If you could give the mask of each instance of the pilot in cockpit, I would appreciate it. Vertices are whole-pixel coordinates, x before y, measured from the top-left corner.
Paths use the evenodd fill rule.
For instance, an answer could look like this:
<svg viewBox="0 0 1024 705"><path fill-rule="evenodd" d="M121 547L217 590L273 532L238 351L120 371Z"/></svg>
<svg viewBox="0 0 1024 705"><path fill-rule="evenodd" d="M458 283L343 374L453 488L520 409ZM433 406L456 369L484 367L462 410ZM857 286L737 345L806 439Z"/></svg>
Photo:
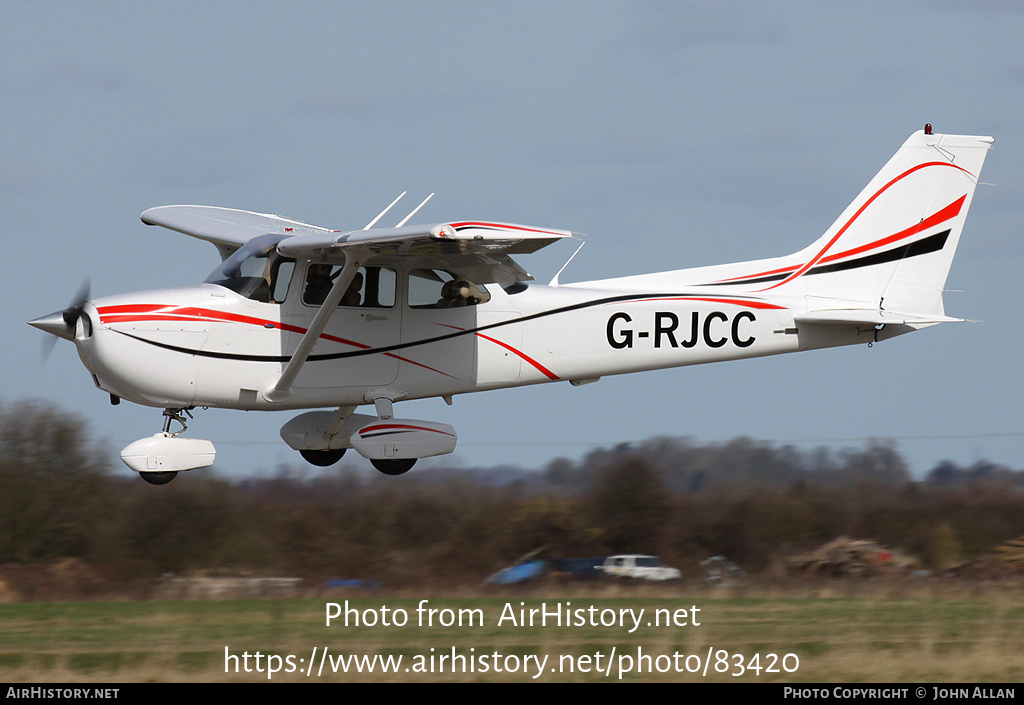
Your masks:
<svg viewBox="0 0 1024 705"><path fill-rule="evenodd" d="M305 303L313 305L322 305L332 289L334 281L341 271L340 269L332 275L332 266L328 264L313 264L308 268L303 299ZM339 304L343 306L360 306L362 302L361 293L363 282L363 276L362 272L356 272Z"/></svg>
<svg viewBox="0 0 1024 705"><path fill-rule="evenodd" d="M331 276L331 265L325 264L313 264L308 268L303 297L303 301L308 304L315 305L319 305L324 302L332 287L333 283Z"/></svg>

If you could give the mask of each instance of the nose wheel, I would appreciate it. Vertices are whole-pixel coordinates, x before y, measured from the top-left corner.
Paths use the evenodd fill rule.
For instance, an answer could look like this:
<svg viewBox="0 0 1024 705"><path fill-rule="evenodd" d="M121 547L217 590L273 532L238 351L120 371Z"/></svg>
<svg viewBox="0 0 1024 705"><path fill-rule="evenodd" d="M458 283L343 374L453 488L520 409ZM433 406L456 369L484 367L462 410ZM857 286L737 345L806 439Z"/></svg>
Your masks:
<svg viewBox="0 0 1024 705"><path fill-rule="evenodd" d="M177 476L178 472L176 471L172 471L168 472L149 472L139 473L143 480L152 485L164 485L169 483Z"/></svg>

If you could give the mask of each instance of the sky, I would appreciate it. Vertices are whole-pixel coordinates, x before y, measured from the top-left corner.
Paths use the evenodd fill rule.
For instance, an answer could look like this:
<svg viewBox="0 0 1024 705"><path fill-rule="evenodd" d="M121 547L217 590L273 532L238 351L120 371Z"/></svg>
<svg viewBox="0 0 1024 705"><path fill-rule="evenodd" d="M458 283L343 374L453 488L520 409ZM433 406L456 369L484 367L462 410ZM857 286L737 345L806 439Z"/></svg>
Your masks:
<svg viewBox="0 0 1024 705"><path fill-rule="evenodd" d="M340 230L361 228L400 192L409 191L407 211L432 191L437 194L415 220L490 219L587 233L587 244L560 277L563 283L788 254L816 240L911 133L930 121L936 131L995 136L947 285L946 314L981 322L945 324L879 344L612 377L578 388L562 383L456 397L453 407L429 399L399 405L400 415L451 423L460 435L459 447L443 464L542 466L555 457L577 459L592 449L664 435L712 444L739 436L802 447L860 447L869 439L891 439L919 476L944 459L966 464L982 459L1024 468L1020 349L1024 146L1010 123L1024 114L1024 4L1010 0L956 0L838 3L708 0L461 1L117 2L106 0L6 0L0 31L0 214L6 248L2 402L41 398L81 417L93 436L108 441L114 467L120 447L161 430L161 410L107 402L65 340L41 363L44 335L24 322L67 306L87 278L94 296L200 283L220 260L210 244L139 222L139 213L156 205L193 203L271 212ZM277 433L294 414L198 410L188 434L215 441L221 475L262 474L302 462ZM569 242L517 260L545 284L573 252Z"/></svg>

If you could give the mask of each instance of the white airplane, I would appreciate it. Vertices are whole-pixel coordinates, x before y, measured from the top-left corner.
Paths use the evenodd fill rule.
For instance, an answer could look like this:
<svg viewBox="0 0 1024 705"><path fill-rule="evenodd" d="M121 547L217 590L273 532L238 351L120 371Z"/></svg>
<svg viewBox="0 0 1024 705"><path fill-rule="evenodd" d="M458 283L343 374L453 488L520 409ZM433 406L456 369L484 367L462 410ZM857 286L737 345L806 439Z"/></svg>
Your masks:
<svg viewBox="0 0 1024 705"><path fill-rule="evenodd" d="M203 284L194 287L141 292L90 300L85 292L69 307L29 324L74 343L96 386L112 398L164 409L163 432L128 445L120 457L149 483L165 484L179 472L211 465L216 455L212 442L181 436L194 406L254 410L322 409L298 415L281 428L282 439L313 465L331 466L351 447L387 475L403 474L420 458L453 452L458 437L450 424L395 417L394 402L439 396L451 405L454 394L558 381L581 385L609 375L879 341L956 318L946 317L941 294L992 137L933 134L928 127L912 135L823 236L797 253L777 258L569 284L538 285L512 258L575 235L567 231L479 221L461 221L419 226L405 225L419 207L392 229L373 227L398 199L361 231L330 230L274 215L205 206L165 206L145 211L141 220L214 243L223 260ZM355 413L361 405L372 405L375 414Z"/></svg>

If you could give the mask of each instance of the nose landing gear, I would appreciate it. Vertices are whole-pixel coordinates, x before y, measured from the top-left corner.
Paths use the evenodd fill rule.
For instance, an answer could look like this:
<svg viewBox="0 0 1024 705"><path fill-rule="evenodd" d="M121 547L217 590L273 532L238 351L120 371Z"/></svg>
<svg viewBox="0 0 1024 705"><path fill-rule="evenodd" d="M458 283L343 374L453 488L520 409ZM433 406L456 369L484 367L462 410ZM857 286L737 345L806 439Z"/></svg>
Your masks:
<svg viewBox="0 0 1024 705"><path fill-rule="evenodd" d="M188 428L181 412L192 418L189 409L165 409L163 413L165 418L162 432L151 437L138 440L123 449L121 453L121 458L129 468L139 473L146 482L156 485L162 485L170 482L176 477L178 472L207 467L213 464L216 454L213 444L206 440L179 437ZM172 435L170 429L173 420L181 425L181 429Z"/></svg>

